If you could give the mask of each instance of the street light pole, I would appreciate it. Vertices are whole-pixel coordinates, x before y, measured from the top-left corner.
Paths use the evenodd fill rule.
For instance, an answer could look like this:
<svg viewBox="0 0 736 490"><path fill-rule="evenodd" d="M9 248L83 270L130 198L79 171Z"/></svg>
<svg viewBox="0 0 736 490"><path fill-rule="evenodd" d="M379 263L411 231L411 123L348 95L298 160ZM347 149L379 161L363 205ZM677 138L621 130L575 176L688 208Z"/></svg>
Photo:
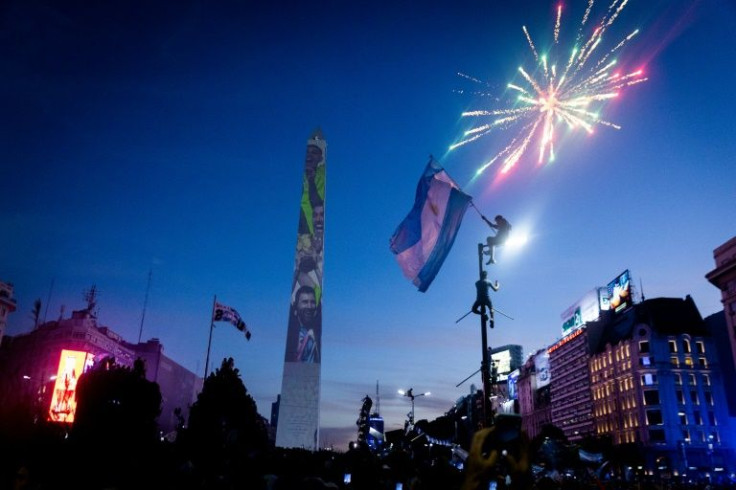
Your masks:
<svg viewBox="0 0 736 490"><path fill-rule="evenodd" d="M411 402L411 410L409 414L409 425L414 426L415 406L414 401L416 397L427 396L431 394L430 392L427 392L415 395L413 392L413 387L406 391L406 392L402 390L398 390L398 393L409 398Z"/></svg>
<svg viewBox="0 0 736 490"><path fill-rule="evenodd" d="M490 401L491 392L490 373L490 364L489 360L487 336L488 320L492 329L494 325L493 309L489 294L489 300L488 315L486 312L486 306L482 304L480 308L481 316L481 332L482 352L481 373L483 384L483 423L484 427L491 427L493 415ZM483 280L483 251L484 245L479 242L478 250L479 280Z"/></svg>

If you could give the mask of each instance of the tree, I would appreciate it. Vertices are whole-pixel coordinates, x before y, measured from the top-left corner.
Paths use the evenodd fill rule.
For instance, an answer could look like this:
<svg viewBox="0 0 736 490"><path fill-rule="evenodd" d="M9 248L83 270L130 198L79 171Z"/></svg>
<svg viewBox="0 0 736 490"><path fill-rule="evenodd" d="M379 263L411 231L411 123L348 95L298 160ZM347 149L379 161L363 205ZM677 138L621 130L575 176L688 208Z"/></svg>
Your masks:
<svg viewBox="0 0 736 490"><path fill-rule="evenodd" d="M40 299L36 299L33 304L33 308L31 311L31 315L34 322L34 330L38 328L40 318L42 303Z"/></svg>
<svg viewBox="0 0 736 490"><path fill-rule="evenodd" d="M135 361L132 369L115 363L112 359L108 358L80 377L77 387L77 408L71 432L72 439L92 462L88 465L98 470L99 474L107 478L134 478L144 473L158 441L158 429L156 420L161 410L162 397L158 384L146 380L144 362L139 359Z"/></svg>
<svg viewBox="0 0 736 490"><path fill-rule="evenodd" d="M223 359L221 367L210 374L204 382L203 389L190 410L188 428L183 432L186 451L191 454L194 465L206 481L224 477L234 482L244 476L248 458L267 448L268 440L265 423L258 413L256 403L247 392L232 358Z"/></svg>

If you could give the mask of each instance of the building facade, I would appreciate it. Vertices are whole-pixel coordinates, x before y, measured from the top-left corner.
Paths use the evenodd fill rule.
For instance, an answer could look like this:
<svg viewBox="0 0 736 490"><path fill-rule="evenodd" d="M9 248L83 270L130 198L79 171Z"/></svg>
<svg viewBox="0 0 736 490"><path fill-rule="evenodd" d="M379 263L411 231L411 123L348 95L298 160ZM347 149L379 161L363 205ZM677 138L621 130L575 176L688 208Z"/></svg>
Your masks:
<svg viewBox="0 0 736 490"><path fill-rule="evenodd" d="M717 287L721 292L724 311L728 343L730 347L730 358L733 368L730 372L736 371L736 236L715 249L713 253L716 267L706 275L707 280ZM736 403L731 402L731 415L736 417ZM736 380L730 384L729 391L736 392Z"/></svg>
<svg viewBox="0 0 736 490"><path fill-rule="evenodd" d="M90 363L112 356L116 363L130 367L138 357L145 362L147 380L158 383L162 396L162 410L158 420L160 430L164 434L174 431L179 420L174 412L178 407L186 420L191 405L202 388L202 379L164 355L163 347L157 339L152 339L144 343L130 344L108 327L99 325L93 313L89 309L72 312L72 317L44 323L30 333L7 337L0 349L0 365L4 374L0 381L0 390L4 400L18 400L29 402L36 417L68 422L69 411L56 408L60 383L60 365L82 355ZM76 366L68 379L74 384L84 371Z"/></svg>
<svg viewBox="0 0 736 490"><path fill-rule="evenodd" d="M538 365L535 361L542 351L528 359L521 368L516 383L519 411L522 418L522 428L530 439L540 434L544 426L551 423L552 419L550 392L550 384L540 383L540 374Z"/></svg>
<svg viewBox="0 0 736 490"><path fill-rule="evenodd" d="M660 298L643 301L620 313L612 314L600 326L603 332L590 360L590 375L596 433L601 436L610 436L614 444L636 443L645 448L648 469L665 468L681 474L696 471L733 471L735 461L723 379L714 341L691 297L684 298Z"/></svg>
<svg viewBox="0 0 736 490"><path fill-rule="evenodd" d="M0 281L0 346L2 343L6 327L8 315L16 310L16 301L13 296L13 285L11 284Z"/></svg>
<svg viewBox="0 0 736 490"><path fill-rule="evenodd" d="M580 440L586 436L593 435L595 429L592 414L593 410L591 392L589 366L590 351L588 343L588 334L587 327L583 326L548 348L551 381L550 385L551 417L552 423L563 431L568 440L572 442Z"/></svg>

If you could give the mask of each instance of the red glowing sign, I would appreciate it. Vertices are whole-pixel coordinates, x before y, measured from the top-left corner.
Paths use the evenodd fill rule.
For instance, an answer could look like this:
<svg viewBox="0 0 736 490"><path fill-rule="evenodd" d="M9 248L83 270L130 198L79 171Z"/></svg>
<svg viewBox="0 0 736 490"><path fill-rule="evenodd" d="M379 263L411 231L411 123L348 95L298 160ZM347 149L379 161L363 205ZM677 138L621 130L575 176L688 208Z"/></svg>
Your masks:
<svg viewBox="0 0 736 490"><path fill-rule="evenodd" d="M94 355L83 351L74 351L62 349L51 404L49 410L49 416L48 420L56 422L62 422L69 423L73 422L77 404L76 401L76 386L78 379L93 363Z"/></svg>

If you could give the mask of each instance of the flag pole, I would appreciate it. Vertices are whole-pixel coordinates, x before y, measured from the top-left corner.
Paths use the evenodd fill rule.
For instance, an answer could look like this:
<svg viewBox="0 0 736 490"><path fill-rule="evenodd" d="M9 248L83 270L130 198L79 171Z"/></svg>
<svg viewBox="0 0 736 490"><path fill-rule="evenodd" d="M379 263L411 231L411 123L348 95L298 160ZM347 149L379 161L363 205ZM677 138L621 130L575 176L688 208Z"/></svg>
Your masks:
<svg viewBox="0 0 736 490"><path fill-rule="evenodd" d="M216 300L216 294L213 299L212 311L210 317L210 328L208 344L206 360L205 364L204 379L206 380L208 373L209 361L212 336L212 332L214 327L214 316Z"/></svg>

